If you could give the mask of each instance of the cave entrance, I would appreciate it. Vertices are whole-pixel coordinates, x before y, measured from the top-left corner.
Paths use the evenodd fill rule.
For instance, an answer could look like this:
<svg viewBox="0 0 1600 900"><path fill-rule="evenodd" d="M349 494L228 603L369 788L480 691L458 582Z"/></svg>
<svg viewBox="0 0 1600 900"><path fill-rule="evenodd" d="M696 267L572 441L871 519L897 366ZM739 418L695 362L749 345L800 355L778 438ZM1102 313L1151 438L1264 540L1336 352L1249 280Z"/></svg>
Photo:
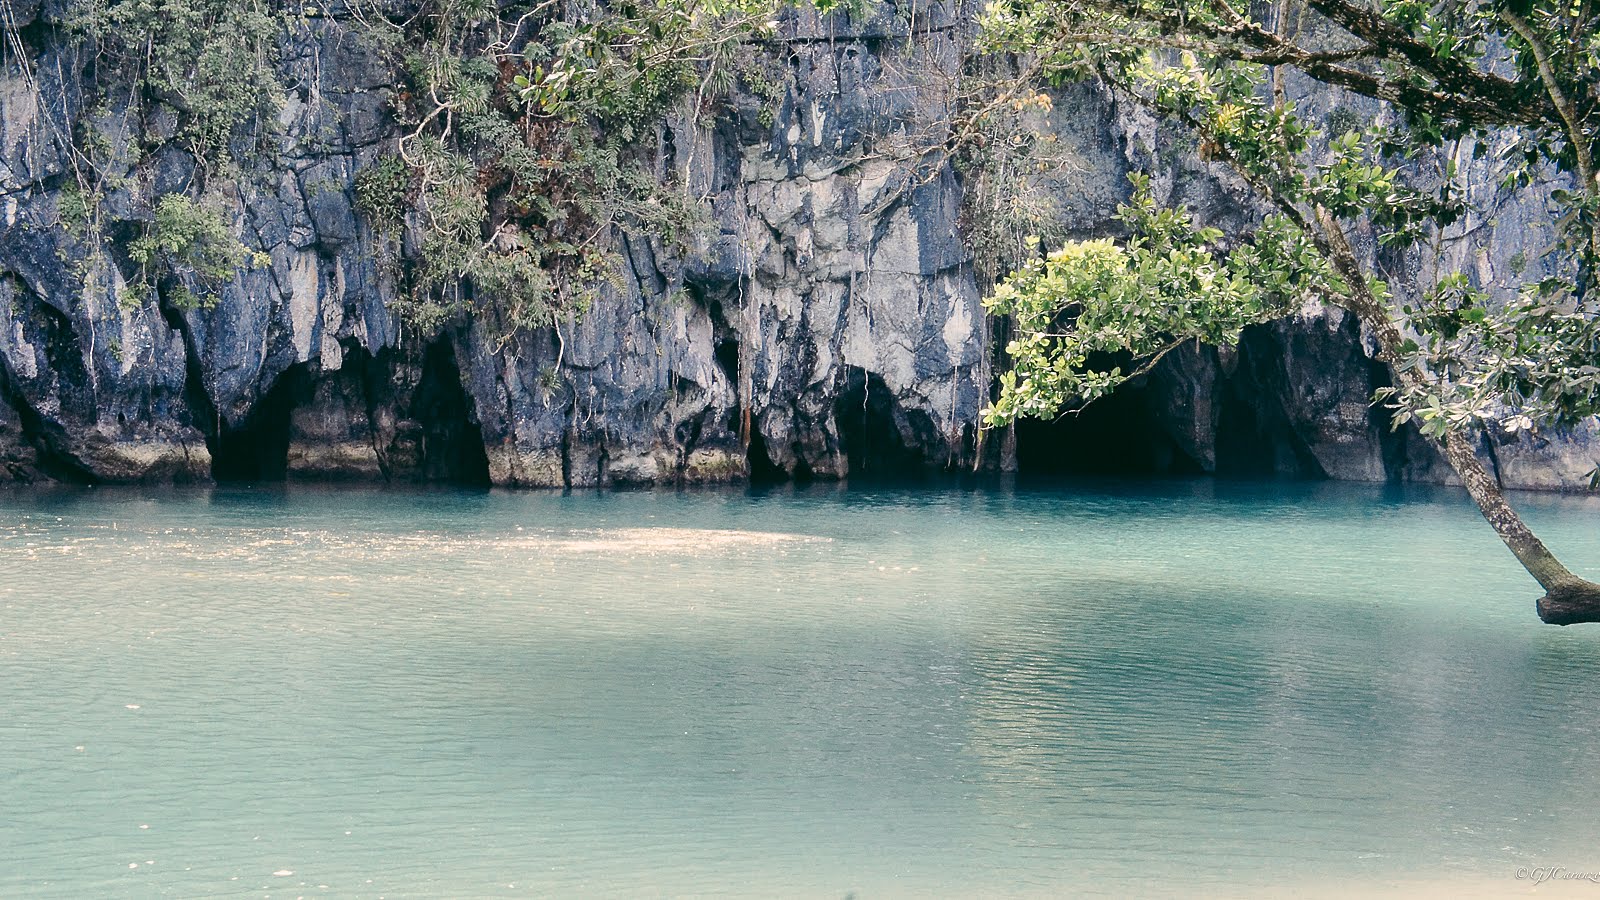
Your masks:
<svg viewBox="0 0 1600 900"><path fill-rule="evenodd" d="M844 389L837 397L834 408L834 419L839 437L841 454L846 458L848 475L853 478L893 480L924 477L932 468L923 449L937 445L937 436L931 422L923 412L903 410L880 376L855 367L847 367Z"/></svg>
<svg viewBox="0 0 1600 900"><path fill-rule="evenodd" d="M482 437L481 426L474 421L474 408L462 384L460 369L451 342L439 339L425 351L420 379L411 403L411 416L421 427L421 463L416 475L418 480L481 487L490 486L489 464Z"/></svg>
<svg viewBox="0 0 1600 900"><path fill-rule="evenodd" d="M1090 475L1141 476L1202 474L1203 467L1181 448L1161 422L1158 406L1146 385L1125 384L1109 395L1053 420L1021 419L1015 423L1015 442L1019 475L1069 476Z"/></svg>
<svg viewBox="0 0 1600 900"><path fill-rule="evenodd" d="M1303 402L1286 375L1292 364L1286 356L1289 339L1278 335L1270 325L1253 325L1243 330L1238 346L1238 362L1233 372L1216 383L1215 473L1228 477L1318 479L1328 477L1291 421L1286 406ZM1350 350L1359 354L1359 331L1356 325L1340 340L1347 341ZM1330 358L1319 344L1303 352L1306 359ZM1325 372L1327 379L1338 379L1338 371Z"/></svg>
<svg viewBox="0 0 1600 900"><path fill-rule="evenodd" d="M217 434L208 442L212 457L212 475L217 482L283 481L286 475L292 413L295 407L309 398L312 390L312 381L306 364L302 363L290 367L278 378L270 389L258 399L242 423L231 427L222 422Z"/></svg>
<svg viewBox="0 0 1600 900"><path fill-rule="evenodd" d="M1317 479L1327 477L1308 449L1279 414L1273 415L1262 392L1245 385L1229 385L1219 399L1215 451L1216 457L1215 474L1228 477Z"/></svg>
<svg viewBox="0 0 1600 900"><path fill-rule="evenodd" d="M752 428L748 447L746 451L749 483L754 486L765 486L783 483L791 479L791 473L773 461L765 439L759 428ZM797 464L797 470L792 478L797 481L807 480L810 473L802 464Z"/></svg>

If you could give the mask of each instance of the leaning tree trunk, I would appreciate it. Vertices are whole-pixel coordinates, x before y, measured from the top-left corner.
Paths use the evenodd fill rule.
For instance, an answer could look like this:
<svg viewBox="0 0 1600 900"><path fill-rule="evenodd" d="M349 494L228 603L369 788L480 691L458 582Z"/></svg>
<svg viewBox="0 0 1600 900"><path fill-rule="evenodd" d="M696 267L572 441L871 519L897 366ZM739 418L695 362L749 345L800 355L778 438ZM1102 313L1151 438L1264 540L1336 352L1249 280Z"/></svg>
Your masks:
<svg viewBox="0 0 1600 900"><path fill-rule="evenodd" d="M1567 625L1585 622L1600 622L1600 585L1576 576L1554 556L1508 504L1497 481L1480 462L1468 441L1459 432L1451 432L1441 441L1446 459L1462 479L1467 490L1485 518L1524 567L1547 592L1537 602L1537 613L1548 624Z"/></svg>
<svg viewBox="0 0 1600 900"><path fill-rule="evenodd" d="M1540 620L1557 626L1600 621L1600 585L1577 576L1564 566L1522 520L1506 500L1497 478L1486 470L1463 433L1451 431L1440 442L1446 460L1461 479L1487 521L1519 561L1547 592L1535 603ZM1364 273L1337 220L1320 208L1316 218L1326 242L1325 249L1336 269L1350 287L1350 309L1372 329L1380 350L1380 358L1388 363L1398 383L1412 387L1420 386L1420 375L1396 365L1403 357L1403 338L1388 309L1369 290Z"/></svg>

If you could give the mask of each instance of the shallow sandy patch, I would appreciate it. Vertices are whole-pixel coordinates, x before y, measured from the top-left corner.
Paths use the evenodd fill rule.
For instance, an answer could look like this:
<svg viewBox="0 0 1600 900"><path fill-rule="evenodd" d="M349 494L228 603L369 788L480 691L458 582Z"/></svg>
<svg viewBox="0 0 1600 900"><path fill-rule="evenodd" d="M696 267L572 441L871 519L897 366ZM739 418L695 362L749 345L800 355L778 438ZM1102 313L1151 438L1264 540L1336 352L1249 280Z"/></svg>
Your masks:
<svg viewBox="0 0 1600 900"><path fill-rule="evenodd" d="M575 532L532 539L525 544L531 547L571 553L662 553L696 555L750 549L768 549L800 544L830 542L829 538L770 532L673 528L618 528Z"/></svg>

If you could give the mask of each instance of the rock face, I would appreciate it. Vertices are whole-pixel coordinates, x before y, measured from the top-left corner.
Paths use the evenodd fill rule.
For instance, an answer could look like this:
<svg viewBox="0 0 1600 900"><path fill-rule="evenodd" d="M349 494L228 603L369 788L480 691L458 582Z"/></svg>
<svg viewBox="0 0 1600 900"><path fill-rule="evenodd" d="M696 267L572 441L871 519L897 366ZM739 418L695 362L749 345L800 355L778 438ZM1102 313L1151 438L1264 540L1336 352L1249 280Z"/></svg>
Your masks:
<svg viewBox="0 0 1600 900"><path fill-rule="evenodd" d="M89 252L66 210L73 163L61 138L94 114L102 131L128 133L125 113L84 108L90 61L34 24L50 7L18 2L14 14L35 55L0 78L0 478L120 482L275 478L439 480L518 486L639 485L990 467L1275 473L1367 480L1447 478L1449 470L1414 432L1391 432L1368 402L1384 377L1353 322L1320 309L1249 333L1239 349L1176 352L1141 384L1067 424L1025 426L1004 440L979 440L977 421L992 388L996 349L962 228L962 184L952 168L916 173L885 147L946 110L926 71L951 68L965 25L954 5L883 10L865 25L789 12L780 54L788 79L781 101L739 95L711 126L681 116L661 128L660 161L709 204L711 224L693 252L673 255L648 236L623 236L619 285L581 319L500 342L470 322L438 334L408 334L393 309L392 247L355 211L354 174L391 149L399 130L387 111L398 74L335 13L308 21L284 48L279 144L228 185L239 240L271 261L239 272L212 309L185 311L132 303L119 265ZM1050 115L1077 175L1050 184L1068 233L1105 233L1132 166L1150 167L1163 136L1089 87L1065 92ZM1484 449L1509 486L1572 488L1600 450L1593 430L1559 439L1496 439ZM154 195L186 185L196 162L174 146L126 165L127 186L107 195L102 212L112 230L149 220ZM1197 163L1162 163L1165 189L1216 222L1239 221L1239 202Z"/></svg>

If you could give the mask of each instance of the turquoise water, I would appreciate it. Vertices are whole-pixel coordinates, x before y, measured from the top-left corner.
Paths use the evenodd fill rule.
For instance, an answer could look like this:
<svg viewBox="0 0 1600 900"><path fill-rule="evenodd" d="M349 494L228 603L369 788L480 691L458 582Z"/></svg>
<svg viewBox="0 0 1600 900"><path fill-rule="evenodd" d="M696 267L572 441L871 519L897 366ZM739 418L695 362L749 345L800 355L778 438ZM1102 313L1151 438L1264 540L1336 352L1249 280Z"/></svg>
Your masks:
<svg viewBox="0 0 1600 900"><path fill-rule="evenodd" d="M1542 627L1532 613L1536 589L1456 490L1180 481L1065 485L1043 490L838 490L593 494L209 489L190 491L62 490L0 494L0 896L858 896L1226 896L1303 884L1377 885L1393 879L1506 881L1519 866L1600 867L1600 626ZM1600 561L1600 499L1525 496L1518 501L1553 548L1593 577Z"/></svg>

